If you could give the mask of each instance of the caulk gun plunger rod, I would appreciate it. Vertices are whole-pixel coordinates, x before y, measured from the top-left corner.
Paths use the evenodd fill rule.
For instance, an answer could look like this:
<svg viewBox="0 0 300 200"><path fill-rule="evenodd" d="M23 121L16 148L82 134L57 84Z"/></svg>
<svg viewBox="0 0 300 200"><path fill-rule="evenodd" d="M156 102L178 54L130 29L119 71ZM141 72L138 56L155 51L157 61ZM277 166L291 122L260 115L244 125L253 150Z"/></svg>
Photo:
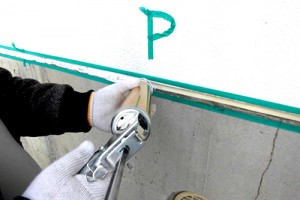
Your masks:
<svg viewBox="0 0 300 200"><path fill-rule="evenodd" d="M123 149L122 157L121 158L118 162L115 170L112 176L109 187L108 188L105 198L105 200L117 200L119 190L121 182L121 181L123 174L125 164L127 155L128 155L128 151L125 147L125 149Z"/></svg>

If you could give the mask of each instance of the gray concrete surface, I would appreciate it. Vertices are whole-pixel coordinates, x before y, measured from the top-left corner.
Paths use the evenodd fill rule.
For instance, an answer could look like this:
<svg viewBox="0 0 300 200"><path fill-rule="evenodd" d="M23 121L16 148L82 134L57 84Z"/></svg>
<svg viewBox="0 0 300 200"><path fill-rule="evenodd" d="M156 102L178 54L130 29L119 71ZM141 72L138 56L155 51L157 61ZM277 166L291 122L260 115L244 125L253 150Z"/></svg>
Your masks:
<svg viewBox="0 0 300 200"><path fill-rule="evenodd" d="M175 192L186 190L203 194L211 200L279 200L283 199L294 200L300 199L300 135L298 134L235 118L158 98L152 98L157 107L156 113L152 120L152 133L146 145L135 157L130 160L125 169L120 192L120 199L131 200L149 199L154 200L166 200ZM24 146L37 162L43 168L78 145L86 139L92 140L97 147L104 143L111 136L107 133L103 133L93 128L89 133L67 133L63 135L22 139ZM20 76L35 78L43 82L67 83L73 86L76 90L83 91L101 88L105 85L63 73L34 66L24 67L22 63L5 59L0 59L0 64Z"/></svg>

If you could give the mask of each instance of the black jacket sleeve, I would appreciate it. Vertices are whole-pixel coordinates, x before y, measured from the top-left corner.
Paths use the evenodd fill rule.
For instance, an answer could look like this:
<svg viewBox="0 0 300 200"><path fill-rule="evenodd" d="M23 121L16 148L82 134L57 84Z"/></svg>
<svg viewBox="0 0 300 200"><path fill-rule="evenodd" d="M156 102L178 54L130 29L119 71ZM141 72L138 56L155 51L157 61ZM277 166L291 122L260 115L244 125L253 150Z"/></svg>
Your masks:
<svg viewBox="0 0 300 200"><path fill-rule="evenodd" d="M30 200L30 199L20 196L18 196L13 199L14 200Z"/></svg>
<svg viewBox="0 0 300 200"><path fill-rule="evenodd" d="M0 67L0 118L8 128L10 132L16 140L19 140L20 136L35 136L56 135L68 132L87 132L92 128L88 125L87 118L88 101L91 91L84 93L76 92L71 86L67 85L48 83L42 84L35 80L31 79L23 79L19 77L13 77L9 71Z"/></svg>

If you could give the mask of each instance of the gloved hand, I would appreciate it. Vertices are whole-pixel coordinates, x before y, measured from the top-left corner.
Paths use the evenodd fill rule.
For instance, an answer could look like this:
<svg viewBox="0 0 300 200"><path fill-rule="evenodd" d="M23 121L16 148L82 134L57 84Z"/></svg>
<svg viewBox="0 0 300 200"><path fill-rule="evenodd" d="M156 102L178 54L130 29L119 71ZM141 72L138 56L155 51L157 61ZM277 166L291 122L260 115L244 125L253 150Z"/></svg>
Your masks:
<svg viewBox="0 0 300 200"><path fill-rule="evenodd" d="M57 200L55 199L64 200L79 200L104 199L112 175L108 175L104 180L98 180L94 182L89 182L85 179L85 175L77 174L80 170L90 159L94 152L94 147L93 143L89 141L84 141L81 145L52 164L41 172L32 182L23 194L22 196L28 198L32 200Z"/></svg>
<svg viewBox="0 0 300 200"><path fill-rule="evenodd" d="M90 125L99 129L106 132L111 132L111 123L112 119L126 97L128 92L132 89L140 85L140 79L133 78L128 80L115 83L97 91L91 94L89 106L88 117Z"/></svg>

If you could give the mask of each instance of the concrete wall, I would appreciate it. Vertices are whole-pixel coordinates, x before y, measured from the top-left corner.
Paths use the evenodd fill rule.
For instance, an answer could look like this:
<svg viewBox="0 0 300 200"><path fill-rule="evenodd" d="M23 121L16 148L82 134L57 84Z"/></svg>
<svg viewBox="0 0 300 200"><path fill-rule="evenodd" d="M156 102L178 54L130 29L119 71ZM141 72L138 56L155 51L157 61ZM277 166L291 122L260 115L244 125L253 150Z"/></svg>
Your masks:
<svg viewBox="0 0 300 200"><path fill-rule="evenodd" d="M120 199L128 200L149 199L158 200L167 199L175 192L187 190L203 194L212 200L250 200L254 199L267 200L280 200L284 199L295 200L300 198L300 135L290 132L215 113L189 106L154 97L153 102L157 107L156 113L152 120L152 133L145 147L134 157L128 163L125 169L120 192ZM104 143L111 136L107 133L103 133L93 128L88 134L81 133L75 134L69 133L59 136L53 136L33 138L23 138L22 141L26 149L30 153L40 166L45 167L58 158L78 145L86 139L90 139L97 147ZM78 91L101 88L105 85L63 73L34 66L23 67L23 63L0 58L0 65L11 70L15 74L25 77L35 78L43 82L66 83L72 85Z"/></svg>

